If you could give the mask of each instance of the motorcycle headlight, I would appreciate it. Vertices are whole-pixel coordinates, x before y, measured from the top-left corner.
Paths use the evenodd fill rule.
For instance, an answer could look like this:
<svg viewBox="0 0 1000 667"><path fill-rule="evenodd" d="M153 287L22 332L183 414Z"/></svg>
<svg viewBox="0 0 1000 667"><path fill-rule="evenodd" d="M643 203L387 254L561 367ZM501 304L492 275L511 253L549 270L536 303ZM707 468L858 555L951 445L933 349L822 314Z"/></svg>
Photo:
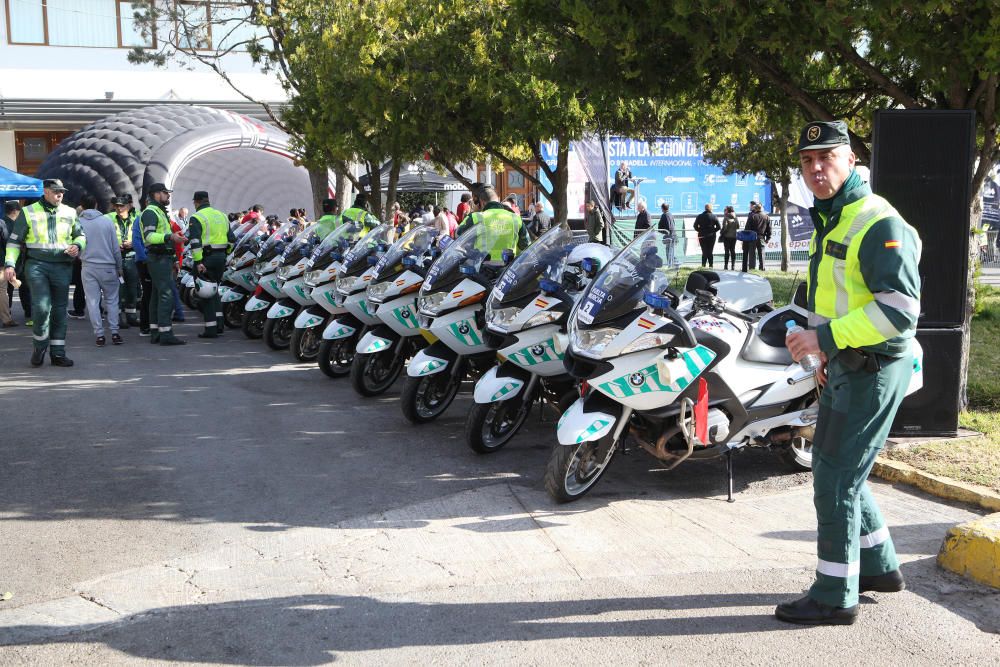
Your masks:
<svg viewBox="0 0 1000 667"><path fill-rule="evenodd" d="M675 336L671 333L662 332L660 333L648 333L641 335L622 349L621 354L627 354L644 350L668 345L674 340Z"/></svg>
<svg viewBox="0 0 1000 667"><path fill-rule="evenodd" d="M571 333L571 344L577 352L585 355L599 358L609 343L621 333L619 329L611 328L600 328L602 329L583 330L573 329Z"/></svg>
<svg viewBox="0 0 1000 667"><path fill-rule="evenodd" d="M390 288L392 282L383 282L370 285L367 289L368 300L374 304L378 304L382 303L382 298Z"/></svg>
<svg viewBox="0 0 1000 667"><path fill-rule="evenodd" d="M338 292L346 296L350 294L354 285L357 280L357 276L344 276L338 278L336 281L336 288Z"/></svg>
<svg viewBox="0 0 1000 667"><path fill-rule="evenodd" d="M287 280L291 273L294 267L288 266L283 266L278 268L276 274L279 279L283 280Z"/></svg>
<svg viewBox="0 0 1000 667"><path fill-rule="evenodd" d="M304 282L306 286L315 287L322 283L324 271L320 270L321 271L309 271L304 274Z"/></svg>
<svg viewBox="0 0 1000 667"><path fill-rule="evenodd" d="M433 317L438 315L441 305L446 297L446 293L442 292L437 292L418 298L418 310L428 315Z"/></svg>
<svg viewBox="0 0 1000 667"><path fill-rule="evenodd" d="M537 313L526 322L525 327L526 328L534 327L553 322L559 319L561 313L557 311L545 311Z"/></svg>
<svg viewBox="0 0 1000 667"><path fill-rule="evenodd" d="M262 261L254 262L253 270L255 274L259 276L263 274L266 262Z"/></svg>
<svg viewBox="0 0 1000 667"><path fill-rule="evenodd" d="M515 307L492 309L488 319L488 326L499 331L506 333L511 323L522 309Z"/></svg>

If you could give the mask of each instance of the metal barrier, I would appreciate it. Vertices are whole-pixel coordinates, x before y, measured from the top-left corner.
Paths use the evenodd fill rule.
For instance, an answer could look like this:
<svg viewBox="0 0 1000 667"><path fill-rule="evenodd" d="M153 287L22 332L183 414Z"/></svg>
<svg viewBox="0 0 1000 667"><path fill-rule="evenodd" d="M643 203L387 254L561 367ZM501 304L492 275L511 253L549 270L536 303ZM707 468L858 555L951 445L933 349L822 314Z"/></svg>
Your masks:
<svg viewBox="0 0 1000 667"><path fill-rule="evenodd" d="M1000 241L1000 230L989 230L989 231L978 233L973 238L973 242L978 243L979 250L978 253L980 264L984 267L1000 267L1000 247L997 246Z"/></svg>

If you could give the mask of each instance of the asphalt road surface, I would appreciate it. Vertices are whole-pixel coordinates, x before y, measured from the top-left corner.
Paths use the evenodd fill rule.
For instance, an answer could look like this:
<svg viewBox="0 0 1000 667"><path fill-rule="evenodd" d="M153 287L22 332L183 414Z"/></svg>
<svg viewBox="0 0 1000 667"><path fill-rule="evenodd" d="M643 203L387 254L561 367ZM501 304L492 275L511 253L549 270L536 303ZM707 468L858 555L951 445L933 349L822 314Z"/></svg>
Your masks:
<svg viewBox="0 0 1000 667"><path fill-rule="evenodd" d="M757 663L784 662L791 656L841 655L824 642L844 628L793 634L768 616L773 605L808 586L811 546L808 474L792 473L770 452L744 452L737 458L737 504L724 504L725 468L721 461L692 463L667 473L641 451L619 459L585 502L560 507L546 499L540 482L554 439L554 422L533 417L520 437L496 455L479 456L465 446L462 428L471 400L467 392L433 425L411 426L397 405L401 382L380 399L361 399L344 380L328 380L318 369L232 331L219 340L201 341L191 313L178 330L189 345L162 349L129 329L123 346L95 347L87 321L70 320L68 351L75 368L29 367L30 332L24 328L0 330L0 590L15 594L0 606L0 663L132 662L140 660L272 664L423 662L715 662L738 655ZM890 488L897 522L909 521L913 548L907 576L927 589L874 604L869 625L855 625L856 657L894 659L908 652L917 663L958 655L967 663L997 664L1000 597L936 570L931 556L946 527L975 513ZM733 531L748 530L754 522L801 524L794 536L794 558L732 544L732 536L703 517L732 517L764 507L757 519L734 519ZM630 541L638 532L650 554L696 542L716 554L718 539L733 547L732 565L695 555L657 556L670 579L638 566ZM189 575L174 589L156 576L186 559L201 568L219 560L235 579L206 584ZM551 572L522 554L524 539L541 540L540 554L560 556ZM270 559L280 572L263 573L254 554L244 561L226 551L245 547ZM910 626L930 623L953 640L931 642ZM445 539L436 566L424 572L421 553ZM482 522L489 531L447 532L456 523ZM660 524L676 510L682 534ZM354 545L347 535L371 535L371 542ZM588 559L586 554L613 547L602 559ZM341 572L337 553L356 569ZM29 624L3 619L48 618ZM469 551L457 566L451 556Z"/></svg>

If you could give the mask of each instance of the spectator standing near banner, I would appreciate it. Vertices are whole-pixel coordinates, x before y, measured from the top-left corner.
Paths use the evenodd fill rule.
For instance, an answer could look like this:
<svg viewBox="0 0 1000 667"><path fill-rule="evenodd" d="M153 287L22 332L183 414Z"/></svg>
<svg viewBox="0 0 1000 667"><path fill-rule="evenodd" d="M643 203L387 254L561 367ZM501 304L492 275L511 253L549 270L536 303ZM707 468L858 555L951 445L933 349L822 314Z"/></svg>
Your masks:
<svg viewBox="0 0 1000 667"><path fill-rule="evenodd" d="M720 235L724 248L724 270L731 269L735 271L736 253L735 251L740 224L732 206L725 206Z"/></svg>
<svg viewBox="0 0 1000 667"><path fill-rule="evenodd" d="M603 216L593 200L588 200L585 205L585 229L588 235L589 242L604 243L606 244L603 238L604 226Z"/></svg>
<svg viewBox="0 0 1000 667"><path fill-rule="evenodd" d="M551 226L551 218L545 210L543 203L539 201L534 204L533 209L533 216L530 226L530 230L536 239L549 230Z"/></svg>
<svg viewBox="0 0 1000 667"><path fill-rule="evenodd" d="M714 259L714 247L717 241L717 233L721 228L717 218L712 211L712 204L706 204L704 211L697 216L693 226L698 238L702 253L701 266L705 266L712 267Z"/></svg>
<svg viewBox="0 0 1000 667"><path fill-rule="evenodd" d="M673 266L675 263L675 223L670 210L670 205L665 202L661 204L661 215L658 224L658 229L662 236L664 244L668 247L668 266Z"/></svg>

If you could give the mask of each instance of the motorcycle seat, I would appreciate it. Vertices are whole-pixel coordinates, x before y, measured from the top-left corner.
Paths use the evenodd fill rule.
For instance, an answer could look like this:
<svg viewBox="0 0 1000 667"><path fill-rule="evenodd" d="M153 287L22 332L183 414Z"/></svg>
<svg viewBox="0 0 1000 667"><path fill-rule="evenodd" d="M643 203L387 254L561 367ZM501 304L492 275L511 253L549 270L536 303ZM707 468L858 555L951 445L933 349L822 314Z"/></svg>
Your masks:
<svg viewBox="0 0 1000 667"><path fill-rule="evenodd" d="M804 325L804 318L799 314L783 310L769 313L758 322L754 334L749 337L744 346L741 355L744 360L751 362L784 365L792 364L793 360L785 344L786 327L785 322L789 319L793 319Z"/></svg>

